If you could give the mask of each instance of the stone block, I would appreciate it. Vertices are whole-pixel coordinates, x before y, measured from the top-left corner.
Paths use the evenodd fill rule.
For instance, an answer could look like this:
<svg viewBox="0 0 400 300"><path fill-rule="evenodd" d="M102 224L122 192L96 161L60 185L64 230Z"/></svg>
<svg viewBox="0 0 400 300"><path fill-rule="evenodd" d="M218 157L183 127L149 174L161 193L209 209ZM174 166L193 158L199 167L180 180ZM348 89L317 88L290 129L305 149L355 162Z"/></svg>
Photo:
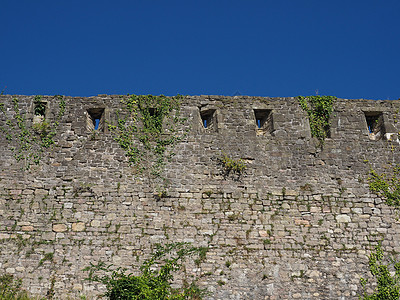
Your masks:
<svg viewBox="0 0 400 300"><path fill-rule="evenodd" d="M308 220L300 219L295 219L295 225L304 226L308 226L306 227L310 226L310 222Z"/></svg>
<svg viewBox="0 0 400 300"><path fill-rule="evenodd" d="M67 231L67 226L64 224L53 224L53 231L56 232L63 232Z"/></svg>
<svg viewBox="0 0 400 300"><path fill-rule="evenodd" d="M23 231L33 231L34 229L34 227L30 225L24 225L26 226L22 226L21 229Z"/></svg>
<svg viewBox="0 0 400 300"><path fill-rule="evenodd" d="M101 225L101 221L99 220L94 219L96 220L92 220L90 224L92 227L100 227Z"/></svg>
<svg viewBox="0 0 400 300"><path fill-rule="evenodd" d="M336 217L336 221L339 223L346 223L351 222L351 220L350 216L343 214L338 215Z"/></svg>
<svg viewBox="0 0 400 300"><path fill-rule="evenodd" d="M85 229L85 223L81 222L76 222L78 223L72 223L72 231L81 232L79 231L84 231Z"/></svg>
<svg viewBox="0 0 400 300"><path fill-rule="evenodd" d="M12 236L10 234L6 233L1 233L0 231L0 240L3 239L8 239Z"/></svg>

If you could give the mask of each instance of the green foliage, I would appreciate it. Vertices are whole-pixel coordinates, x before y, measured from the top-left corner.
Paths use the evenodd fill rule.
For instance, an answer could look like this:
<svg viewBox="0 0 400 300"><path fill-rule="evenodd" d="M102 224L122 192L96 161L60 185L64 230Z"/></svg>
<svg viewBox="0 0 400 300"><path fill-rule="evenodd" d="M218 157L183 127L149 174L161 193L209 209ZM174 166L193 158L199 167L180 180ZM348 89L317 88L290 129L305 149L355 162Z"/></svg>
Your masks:
<svg viewBox="0 0 400 300"><path fill-rule="evenodd" d="M54 253L50 252L49 253L45 253L43 258L39 261L39 266L44 265L42 264L46 261L48 261L52 262L54 257Z"/></svg>
<svg viewBox="0 0 400 300"><path fill-rule="evenodd" d="M229 157L225 154L223 153L221 158L219 159L222 166L224 170L224 175L227 176L232 172L238 175L240 175L245 171L246 167L246 165L242 159L238 159L236 160Z"/></svg>
<svg viewBox="0 0 400 300"><path fill-rule="evenodd" d="M26 291L25 291L21 288L22 284L22 280L14 278L14 276L10 274L4 274L0 276L0 300L27 300L31 299L28 295Z"/></svg>
<svg viewBox="0 0 400 300"><path fill-rule="evenodd" d="M358 298L364 300L398 300L400 297L400 262L396 262L394 259L390 259L394 272L389 271L389 266L383 263L384 257L383 251L381 247L381 242L376 247L375 252L371 253L369 257L369 265L370 271L376 280L377 286L374 292L370 295L366 292L367 280L363 278L360 279L364 291L363 295Z"/></svg>
<svg viewBox="0 0 400 300"><path fill-rule="evenodd" d="M180 101L182 96L173 97L146 95L131 95L127 98L120 99L125 108L117 113L117 124L109 124L108 128L114 134L114 138L125 152L129 162L140 173L147 169L153 176L157 177L161 176L166 159L169 160L174 154L171 149L176 143L182 139L184 133L179 131L178 125L183 123L185 119L180 117Z"/></svg>
<svg viewBox="0 0 400 300"><path fill-rule="evenodd" d="M44 121L38 123L34 123L32 127L34 132L38 134L42 139L46 137L49 134L50 130L50 125L48 122Z"/></svg>
<svg viewBox="0 0 400 300"><path fill-rule="evenodd" d="M172 299L176 300L191 299L201 299L206 292L198 288L194 282L185 284L182 288L178 289L172 288L171 284L174 274L183 268L183 263L186 258L196 254L200 254L204 253L204 248L195 248L186 243L174 243L163 246L157 245L155 250L149 259L144 261L140 268L140 275L126 274L126 270L119 268L112 272L112 265L107 266L101 262L96 265L92 264L83 270L90 272L87 280L102 283L106 285L107 290L104 296L111 300L122 299L132 300L136 299L163 300ZM103 276L97 275L101 271L109 274Z"/></svg>
<svg viewBox="0 0 400 300"><path fill-rule="evenodd" d="M34 108L34 114L38 116L43 116L45 115L46 103L42 102L42 96L40 95L36 95L34 99L34 103L35 107Z"/></svg>
<svg viewBox="0 0 400 300"><path fill-rule="evenodd" d="M395 166L390 174L383 173L381 174L377 173L375 170L371 170L368 179L369 187L371 191L375 193L379 196L383 198L388 205L393 206L400 207L400 176L399 178L400 170L400 166Z"/></svg>
<svg viewBox="0 0 400 300"><path fill-rule="evenodd" d="M308 97L300 96L298 98L301 106L303 110L307 112L309 119L310 123L310 127L312 136L317 138L322 146L326 136L327 138L329 133L330 127L330 117L333 110L333 106L334 102L337 98L333 96L322 96L316 95L318 96L306 96Z"/></svg>
<svg viewBox="0 0 400 300"><path fill-rule="evenodd" d="M4 132L7 132L6 139L13 144L12 150L17 161L25 160L25 169L29 169L33 163L38 164L45 149L49 148L55 144L54 138L59 122L65 111L65 101L62 96L55 96L55 98L59 103L59 109L55 123L50 123L46 120L36 123L31 127L27 126L26 116L20 112L19 103L17 98L12 98L14 117L6 120L6 127L0 129ZM43 116L45 111L45 104L42 100L42 96L35 96L34 100L35 106L34 114L36 115ZM0 109L2 113L6 114L6 112L3 105Z"/></svg>
<svg viewBox="0 0 400 300"><path fill-rule="evenodd" d="M57 98L59 102L59 111L57 117L57 121L56 119L55 123L57 127L59 124L59 122L63 116L65 112L66 104L64 97L61 95L55 95L55 98Z"/></svg>

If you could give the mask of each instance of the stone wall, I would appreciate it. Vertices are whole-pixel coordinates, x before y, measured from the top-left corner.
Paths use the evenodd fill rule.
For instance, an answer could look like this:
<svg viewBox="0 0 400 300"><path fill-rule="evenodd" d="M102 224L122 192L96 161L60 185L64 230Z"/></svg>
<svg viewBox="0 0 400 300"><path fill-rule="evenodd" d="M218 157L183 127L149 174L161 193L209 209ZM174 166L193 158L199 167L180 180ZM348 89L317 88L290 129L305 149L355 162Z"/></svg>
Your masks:
<svg viewBox="0 0 400 300"><path fill-rule="evenodd" d="M311 135L307 116L295 98L230 97L214 96L189 96L182 99L181 114L186 119L180 130L184 137L173 148L174 156L167 164L161 180L134 170L106 124L115 124L123 97L102 95L86 98L64 97L66 108L56 128L55 145L43 152L40 162L27 168L26 159L18 161L14 157L18 149L19 128L10 129L10 120L15 120L14 98L18 99L19 109L28 129L34 122L34 96L0 96L4 113L0 112L0 150L0 270L23 278L25 287L33 294L46 295L54 278L54 289L58 298L93 297L105 288L83 280L88 275L81 270L90 263L101 261L130 268L138 265L150 252L153 244L181 241L209 247L205 260L198 265L187 262L187 276L200 276L199 284L211 292L209 299L356 299L360 291L359 276L368 276L367 256L378 240L383 240L384 250L400 253L400 224L397 211L369 191L366 179L370 168L382 172L399 162L398 124L400 101L383 101L338 99L334 106L330 136L321 148ZM246 168L243 174L225 173L220 160L223 155L245 161ZM57 119L59 97L42 97L47 104L44 118L51 123ZM88 113L95 114L100 108L103 114L104 130L94 133L88 127ZM380 132L369 133L366 116L379 118Z"/></svg>

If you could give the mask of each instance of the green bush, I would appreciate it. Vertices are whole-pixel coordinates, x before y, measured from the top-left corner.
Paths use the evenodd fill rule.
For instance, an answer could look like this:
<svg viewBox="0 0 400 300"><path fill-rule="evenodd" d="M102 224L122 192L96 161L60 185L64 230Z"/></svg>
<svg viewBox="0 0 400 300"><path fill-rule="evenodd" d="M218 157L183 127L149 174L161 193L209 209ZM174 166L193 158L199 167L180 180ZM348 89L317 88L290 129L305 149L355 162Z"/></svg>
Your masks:
<svg viewBox="0 0 400 300"><path fill-rule="evenodd" d="M394 272L389 270L389 265L383 264L384 256L383 251L381 247L381 242L376 247L375 252L371 253L369 257L369 265L370 271L377 283L377 286L374 292L370 295L366 292L367 280L363 278L359 279L364 290L363 295L358 298L361 300L399 300L400 296L400 262L390 258L390 263Z"/></svg>
<svg viewBox="0 0 400 300"><path fill-rule="evenodd" d="M204 248L195 248L186 243L175 243L162 246L156 244L156 249L152 254L150 258L144 261L140 268L140 275L127 274L125 269L118 268L112 271L112 265L107 266L101 262L96 265L92 264L83 270L90 272L87 280L102 283L106 285L107 290L104 296L111 300L133 300L137 299L166 300L201 299L206 292L198 287L194 282L190 283L185 283L183 287L178 289L172 288L171 284L174 278L173 274L177 272L183 268L183 261L188 257L196 254L200 255L204 252ZM105 275L98 275L99 271L107 274Z"/></svg>
<svg viewBox="0 0 400 300"><path fill-rule="evenodd" d="M225 176L230 175L228 174L232 172L239 175L240 175L244 172L246 168L246 164L245 163L242 159L238 159L236 160L229 157L225 154L223 153L222 157L219 159L222 166L223 167Z"/></svg>
<svg viewBox="0 0 400 300"><path fill-rule="evenodd" d="M14 278L14 276L10 274L4 274L0 276L0 300L28 300L33 299L28 296L28 295L26 291L21 288L22 284L22 280Z"/></svg>

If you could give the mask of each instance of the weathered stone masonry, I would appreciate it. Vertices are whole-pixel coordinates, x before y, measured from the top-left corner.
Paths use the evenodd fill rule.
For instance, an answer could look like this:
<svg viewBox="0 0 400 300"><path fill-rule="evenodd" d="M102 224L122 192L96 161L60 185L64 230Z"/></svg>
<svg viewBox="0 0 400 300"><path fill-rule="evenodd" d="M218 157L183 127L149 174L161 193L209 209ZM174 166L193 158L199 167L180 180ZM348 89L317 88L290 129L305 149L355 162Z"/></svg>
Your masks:
<svg viewBox="0 0 400 300"><path fill-rule="evenodd" d="M56 145L44 155L39 164L24 171L24 161L17 162L13 156L13 144L2 131L0 138L0 270L23 278L25 286L31 293L45 295L53 278L56 297L61 298L97 295L104 288L83 280L86 274L81 270L91 262L104 261L119 266L136 266L150 251L155 242L184 241L210 248L205 261L198 266L188 264L186 273L201 276L199 283L211 292L210 299L354 299L360 290L359 276L368 276L367 255L379 239L384 238L384 250L400 253L400 224L397 211L369 192L366 177L371 167L379 171L399 162L398 126L400 101L383 101L338 99L334 106L330 136L320 150L311 136L307 115L300 107L296 98L189 96L182 100L181 113L186 119L185 126L188 130L186 137L175 146L173 160L167 164L164 176L167 180L165 197L157 197L158 183L133 172L123 151L107 129L107 123L116 121L115 112L121 107L120 96L99 96L86 98L65 97L66 107L55 136ZM0 96L6 112L0 114L0 127L14 116L12 99L16 97L30 127L33 121L33 96ZM223 153L234 159L243 159L247 167L243 176L223 176L218 160ZM53 97L42 97L47 103L45 119L56 119L56 106ZM103 129L94 136L91 120L99 118Z"/></svg>

